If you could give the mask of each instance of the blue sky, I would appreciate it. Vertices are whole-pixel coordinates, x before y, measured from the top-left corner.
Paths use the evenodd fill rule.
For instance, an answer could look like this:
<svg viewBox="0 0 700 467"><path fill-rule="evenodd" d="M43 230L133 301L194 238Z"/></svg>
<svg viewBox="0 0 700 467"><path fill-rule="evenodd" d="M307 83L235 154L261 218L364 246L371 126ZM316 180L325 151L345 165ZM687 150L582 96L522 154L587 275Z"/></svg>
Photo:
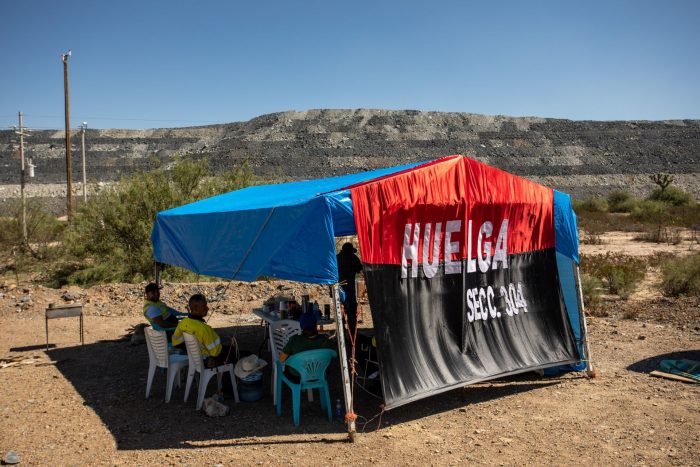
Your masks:
<svg viewBox="0 0 700 467"><path fill-rule="evenodd" d="M384 108L602 120L700 118L700 1L613 1L363 1L168 1L26 0L2 2L0 18L0 129L16 123L18 110L25 114L25 125L36 128L64 128L62 52L73 49L69 64L72 128L86 120L91 128L142 128L173 127L242 121L271 112L325 108Z"/></svg>

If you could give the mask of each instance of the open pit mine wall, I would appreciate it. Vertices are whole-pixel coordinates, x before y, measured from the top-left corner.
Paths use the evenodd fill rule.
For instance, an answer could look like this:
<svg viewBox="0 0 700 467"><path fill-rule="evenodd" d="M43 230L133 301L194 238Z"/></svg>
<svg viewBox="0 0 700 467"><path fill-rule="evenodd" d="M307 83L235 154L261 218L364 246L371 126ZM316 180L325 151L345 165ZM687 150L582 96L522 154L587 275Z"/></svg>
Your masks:
<svg viewBox="0 0 700 467"><path fill-rule="evenodd" d="M245 122L198 127L142 130L88 129L86 135L88 190L136 172L169 163L177 156L208 160L214 170L227 170L246 158L256 174L268 178L290 180L329 176L418 161L459 153L580 197L623 189L637 195L646 195L654 186L647 176L661 172L675 175L675 184L700 197L700 120L650 121L581 121L528 117L520 118L461 113L373 110L360 109L293 111L264 115ZM26 154L36 166L36 176L28 181L27 195L45 199L56 198L55 209L65 208L57 198L65 196L65 139L63 130L35 131L26 140ZM0 131L0 205L19 195L19 156L13 145L17 137L10 131ZM79 194L82 175L79 131L72 132L73 189ZM26 123L31 127L31 118L25 118Z"/></svg>

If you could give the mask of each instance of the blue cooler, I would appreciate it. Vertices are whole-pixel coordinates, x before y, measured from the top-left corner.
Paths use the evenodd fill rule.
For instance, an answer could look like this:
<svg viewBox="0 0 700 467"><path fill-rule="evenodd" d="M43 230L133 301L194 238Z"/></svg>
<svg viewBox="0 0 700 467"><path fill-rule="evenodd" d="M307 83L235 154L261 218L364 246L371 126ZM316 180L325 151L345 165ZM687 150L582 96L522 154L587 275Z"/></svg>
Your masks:
<svg viewBox="0 0 700 467"><path fill-rule="evenodd" d="M258 371L244 378L237 377L238 381L238 391L240 400L251 402L260 400L263 395L262 372Z"/></svg>

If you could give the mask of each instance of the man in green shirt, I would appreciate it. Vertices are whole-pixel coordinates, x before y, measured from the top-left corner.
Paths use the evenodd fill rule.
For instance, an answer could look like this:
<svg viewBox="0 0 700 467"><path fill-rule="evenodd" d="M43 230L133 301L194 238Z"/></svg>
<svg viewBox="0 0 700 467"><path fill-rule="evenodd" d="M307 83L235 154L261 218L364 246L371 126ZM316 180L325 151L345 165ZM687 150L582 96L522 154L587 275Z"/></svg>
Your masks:
<svg viewBox="0 0 700 467"><path fill-rule="evenodd" d="M308 350L322 349L326 348L330 349L334 349L337 345L334 339L330 339L324 334L319 334L317 328L317 320L316 315L312 312L306 312L301 315L299 322L303 334L292 336L289 340L280 353L279 358L280 362L285 362L289 356ZM285 368L285 374L295 382L299 382L299 375L293 368Z"/></svg>

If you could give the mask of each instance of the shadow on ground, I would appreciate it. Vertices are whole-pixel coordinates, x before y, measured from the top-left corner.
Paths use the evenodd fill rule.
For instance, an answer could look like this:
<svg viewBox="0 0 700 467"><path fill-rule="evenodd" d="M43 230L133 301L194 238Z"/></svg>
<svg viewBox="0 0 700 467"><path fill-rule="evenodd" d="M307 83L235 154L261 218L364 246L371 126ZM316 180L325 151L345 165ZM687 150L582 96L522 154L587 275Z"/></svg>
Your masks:
<svg viewBox="0 0 700 467"><path fill-rule="evenodd" d="M655 356L633 363L627 367L628 370L643 373L648 373L654 370L658 369L659 364L662 360L671 359L685 359L689 360L700 361L700 350L690 350L686 351L674 352Z"/></svg>
<svg viewBox="0 0 700 467"><path fill-rule="evenodd" d="M290 391L283 389L283 412L281 417L276 416L270 393L270 364L264 370L264 396L260 401L235 404L231 396L225 402L232 408L229 416L212 419L195 410L196 386L192 390L188 402L183 402L185 374L181 387L174 389L171 403L164 403L166 375L156 372L150 398L145 400L145 393L148 358L146 345L132 345L126 340L114 340L74 347L50 349L47 353L56 362L56 367L75 388L85 402L101 419L116 441L119 450L150 449L177 449L203 446L228 446L266 444L325 443L345 442L345 424L338 421L329 422L321 409L317 396L313 403L302 397L300 427L293 427ZM528 376L522 375L509 379L509 385L478 385L452 391L412 403L382 414L381 420L392 424L403 423L431 415L557 383L550 381L530 380ZM358 415L358 432L374 431L378 428L381 401L357 388L355 394L355 410ZM221 335L236 335L242 349L257 351L263 340L263 329L259 326L239 326L235 328L218 329ZM342 397L340 371L336 361L329 375L332 401ZM208 396L215 391L216 383L213 379L208 388ZM261 357L270 362L269 352Z"/></svg>

